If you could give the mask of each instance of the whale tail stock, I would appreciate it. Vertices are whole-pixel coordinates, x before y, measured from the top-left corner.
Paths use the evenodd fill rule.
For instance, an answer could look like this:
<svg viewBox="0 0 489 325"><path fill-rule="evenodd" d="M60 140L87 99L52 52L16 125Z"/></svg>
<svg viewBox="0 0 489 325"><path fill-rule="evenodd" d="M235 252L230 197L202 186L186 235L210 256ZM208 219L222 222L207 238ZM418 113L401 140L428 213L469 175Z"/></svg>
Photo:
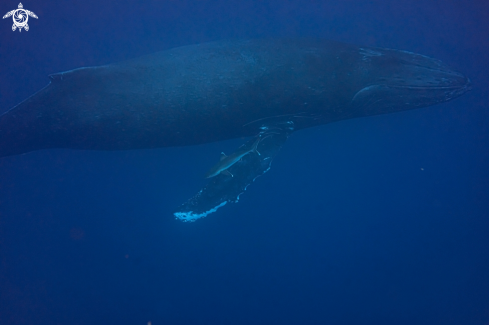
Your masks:
<svg viewBox="0 0 489 325"><path fill-rule="evenodd" d="M24 111L17 109L20 106L24 106L27 100L0 115L0 158L15 155L22 154L37 149L34 143L30 145L32 132L35 128L25 116ZM32 139L35 143L37 140Z"/></svg>
<svg viewBox="0 0 489 325"><path fill-rule="evenodd" d="M57 101L60 100L53 95L53 85L51 81L46 86L7 111L0 115L0 158L9 156L22 154L37 150L67 147L68 135L70 128L68 124L72 112L67 112L57 108Z"/></svg>
<svg viewBox="0 0 489 325"><path fill-rule="evenodd" d="M0 158L24 153L30 150L25 150L24 145L26 138L26 133L18 133L17 130L19 129L18 124L22 123L16 115L12 114L12 110L10 110L0 115Z"/></svg>

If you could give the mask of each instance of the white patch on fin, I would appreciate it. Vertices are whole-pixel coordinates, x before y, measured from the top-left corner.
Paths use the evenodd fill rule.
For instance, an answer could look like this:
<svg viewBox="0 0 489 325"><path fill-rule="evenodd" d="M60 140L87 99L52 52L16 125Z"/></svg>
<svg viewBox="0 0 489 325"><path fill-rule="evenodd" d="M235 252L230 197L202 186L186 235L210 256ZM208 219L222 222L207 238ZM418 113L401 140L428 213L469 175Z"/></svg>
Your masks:
<svg viewBox="0 0 489 325"><path fill-rule="evenodd" d="M183 212L178 212L174 213L176 219L180 220L184 222L194 222L198 219L204 217L205 217L209 214L217 211L217 209L223 206L228 202L226 201L223 202L217 206L209 210L199 214L193 213L193 211Z"/></svg>

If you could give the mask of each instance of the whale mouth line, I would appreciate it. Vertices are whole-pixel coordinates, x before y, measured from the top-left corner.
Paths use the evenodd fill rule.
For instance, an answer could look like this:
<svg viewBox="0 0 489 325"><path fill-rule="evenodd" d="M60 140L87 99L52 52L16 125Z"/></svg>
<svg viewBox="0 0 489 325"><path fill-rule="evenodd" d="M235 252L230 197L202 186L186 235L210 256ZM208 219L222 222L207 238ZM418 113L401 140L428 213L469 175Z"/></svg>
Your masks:
<svg viewBox="0 0 489 325"><path fill-rule="evenodd" d="M350 104L360 105L360 107L371 107L373 104L381 102L387 103L389 102L388 98L394 98L392 92L397 90L399 96L404 97L405 99L403 104L408 105L413 105L413 107L426 106L428 105L426 100L431 97L432 101L431 104L433 104L455 98L472 89L470 80L467 77L464 81L457 84L445 85L404 85L384 83L375 84L364 87L355 93L350 102ZM425 94L416 100L413 96L410 101L410 92L414 93L425 92L431 93L433 95Z"/></svg>
<svg viewBox="0 0 489 325"><path fill-rule="evenodd" d="M356 92L351 101L353 101L361 94L368 91L376 89L395 89L418 90L434 90L449 91L458 90L462 91L471 90L471 83L469 79L465 84L461 85L443 86L431 86L427 85L423 86L398 85L386 84L376 84L367 86Z"/></svg>
<svg viewBox="0 0 489 325"><path fill-rule="evenodd" d="M425 89L436 90L449 90L470 88L470 82L467 82L467 83L461 86L410 86L396 85L382 84L372 85L375 86L382 86L391 88L406 89L421 90ZM363 89L368 88L367 86ZM364 89L360 90L361 91Z"/></svg>

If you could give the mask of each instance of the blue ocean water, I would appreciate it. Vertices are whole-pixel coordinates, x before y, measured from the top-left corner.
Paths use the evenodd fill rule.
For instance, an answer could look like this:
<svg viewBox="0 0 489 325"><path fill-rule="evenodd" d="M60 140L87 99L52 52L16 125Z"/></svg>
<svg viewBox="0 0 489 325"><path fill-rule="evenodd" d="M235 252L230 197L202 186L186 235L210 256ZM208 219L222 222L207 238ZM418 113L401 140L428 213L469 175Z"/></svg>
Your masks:
<svg viewBox="0 0 489 325"><path fill-rule="evenodd" d="M47 150L0 159L0 324L230 324L489 324L489 60L489 3L474 0L372 1L225 0L207 1L67 1L45 0L23 2L24 8L33 11L39 19L29 18L29 31L13 32L11 18L0 21L0 112L4 112L46 85L50 74L79 67L112 63L179 46L223 39L291 37L316 37L363 45L407 50L437 58L470 77L474 90L451 102L417 110L338 122L293 133L273 163L272 170L252 184L237 204L230 204L194 224L176 221L171 212L205 185L204 173L217 161L220 151L231 152L244 141L240 139L198 146L114 152ZM1 16L19 5L16 1L5 0L0 3Z"/></svg>

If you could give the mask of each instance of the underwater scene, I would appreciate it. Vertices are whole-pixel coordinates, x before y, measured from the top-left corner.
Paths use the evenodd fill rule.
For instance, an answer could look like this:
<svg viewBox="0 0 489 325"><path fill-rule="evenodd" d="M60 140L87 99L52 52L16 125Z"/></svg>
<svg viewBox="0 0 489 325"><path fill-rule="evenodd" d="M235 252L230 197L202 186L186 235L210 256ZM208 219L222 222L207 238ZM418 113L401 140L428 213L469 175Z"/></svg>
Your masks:
<svg viewBox="0 0 489 325"><path fill-rule="evenodd" d="M7 0L0 2L0 178L0 324L142 324L472 324L489 325L489 5L486 1L438 0L413 1L359 0L332 1L306 0L187 0L65 1L53 0L22 2Z"/></svg>

